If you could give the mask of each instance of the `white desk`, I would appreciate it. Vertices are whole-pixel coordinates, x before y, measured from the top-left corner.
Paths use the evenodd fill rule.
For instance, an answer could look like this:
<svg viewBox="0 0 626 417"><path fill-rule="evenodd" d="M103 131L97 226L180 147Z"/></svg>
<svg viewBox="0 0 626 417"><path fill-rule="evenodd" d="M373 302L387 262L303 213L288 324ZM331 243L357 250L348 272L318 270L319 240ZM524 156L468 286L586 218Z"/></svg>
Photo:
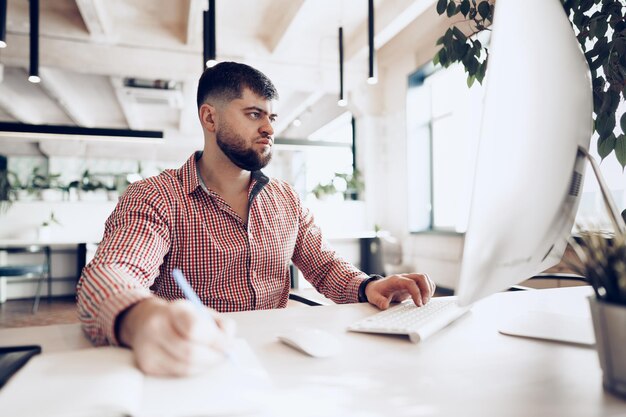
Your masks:
<svg viewBox="0 0 626 417"><path fill-rule="evenodd" d="M595 349L507 336L497 333L498 323L527 309L541 309L589 316L586 297L590 292L589 287L502 293L481 301L463 318L421 344L412 344L405 338L344 332L346 325L359 318L375 312L375 308L366 304L338 305L291 309L233 313L227 315L237 322L239 335L246 338L278 387L299 398L301 410L294 410L293 415L316 415L304 412L328 403L329 415L380 416L533 416L581 416L626 416L626 402L603 391L601 383L601 371ZM337 357L325 359L310 358L275 341L275 333L294 326L320 327L334 333L344 342L345 352ZM89 347L76 325L0 330L0 345L40 343L46 352Z"/></svg>

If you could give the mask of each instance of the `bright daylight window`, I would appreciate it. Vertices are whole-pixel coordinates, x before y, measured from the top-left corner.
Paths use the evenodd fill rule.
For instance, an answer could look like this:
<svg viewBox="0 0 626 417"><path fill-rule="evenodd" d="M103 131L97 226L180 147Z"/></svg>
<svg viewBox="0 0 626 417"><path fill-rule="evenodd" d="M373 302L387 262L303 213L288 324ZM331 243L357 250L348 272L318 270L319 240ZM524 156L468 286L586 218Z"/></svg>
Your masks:
<svg viewBox="0 0 626 417"><path fill-rule="evenodd" d="M273 161L264 170L267 174L284 180L292 184L303 199L313 198L313 190L320 185L328 185L333 184L333 188L327 193L332 197L342 198L343 184L337 180L336 174L344 174L351 175L353 171L353 157L352 144L353 130L351 113L346 112L303 139L292 140L288 139L282 140L278 139Z"/></svg>
<svg viewBox="0 0 626 417"><path fill-rule="evenodd" d="M460 65L454 65L446 69L433 68L430 64L410 76L407 97L407 137L409 216L409 231L416 232L432 230L456 232L464 232L467 224L471 183L473 177L475 153L481 116L483 87L476 82L471 88L467 87L465 73Z"/></svg>
<svg viewBox="0 0 626 417"><path fill-rule="evenodd" d="M466 74L458 63L446 69L429 64L410 76L407 94L407 137L409 216L409 232L438 231L464 233L467 227L476 151L479 140L484 87L475 82L471 89L467 87ZM577 215L577 224L611 229L596 179L588 165L580 205ZM626 174L616 159L614 154L610 154L600 165L602 173L620 211L626 208ZM600 158L597 152L597 135L593 136L589 151L599 163ZM622 102L617 112L616 120L626 111L626 103ZM485 85L488 81L488 70Z"/></svg>

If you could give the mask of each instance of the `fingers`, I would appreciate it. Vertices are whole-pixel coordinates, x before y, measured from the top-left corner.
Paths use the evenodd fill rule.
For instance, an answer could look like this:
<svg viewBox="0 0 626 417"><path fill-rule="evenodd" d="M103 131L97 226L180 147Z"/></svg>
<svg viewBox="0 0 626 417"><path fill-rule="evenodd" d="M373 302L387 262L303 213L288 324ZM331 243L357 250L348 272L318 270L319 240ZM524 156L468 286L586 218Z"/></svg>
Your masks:
<svg viewBox="0 0 626 417"><path fill-rule="evenodd" d="M368 301L383 310L389 307L390 302L395 301L399 302L411 297L417 306L422 306L427 303L434 294L436 285L426 274L410 273L406 274L393 275L381 280L373 282L368 285Z"/></svg>
<svg viewBox="0 0 626 417"><path fill-rule="evenodd" d="M375 292L371 294L373 295L368 296L368 302L374 305L380 309L382 310L386 310L389 306L391 301L391 296L388 297L384 295L380 292Z"/></svg>
<svg viewBox="0 0 626 417"><path fill-rule="evenodd" d="M418 303L415 296L415 292L411 292L413 299L417 305L422 305L427 303L430 299L434 293L435 285L433 281L425 274L410 273L408 274L402 274L401 277L407 278L413 281L416 285L419 290L419 296L421 300L421 304Z"/></svg>
<svg viewBox="0 0 626 417"><path fill-rule="evenodd" d="M218 326L213 316L207 308L204 312L191 303L185 300L177 300L169 304L169 318L174 329L182 338L199 343L210 344L216 340L226 336Z"/></svg>
<svg viewBox="0 0 626 417"><path fill-rule="evenodd" d="M176 302L159 304L159 308L142 317L141 326L137 329L136 342L133 347L137 364L142 371L151 375L170 376L187 376L204 372L225 359L223 345L229 338L226 334L217 324L214 317L208 308L205 313L184 299Z"/></svg>

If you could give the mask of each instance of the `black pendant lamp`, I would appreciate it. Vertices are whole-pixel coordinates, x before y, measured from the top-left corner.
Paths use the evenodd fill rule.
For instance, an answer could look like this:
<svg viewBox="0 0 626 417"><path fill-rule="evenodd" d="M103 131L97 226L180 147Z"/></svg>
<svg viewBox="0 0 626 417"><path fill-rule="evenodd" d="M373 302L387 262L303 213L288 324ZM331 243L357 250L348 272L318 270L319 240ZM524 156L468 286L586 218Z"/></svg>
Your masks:
<svg viewBox="0 0 626 417"><path fill-rule="evenodd" d="M374 0L368 0L368 35L369 57L369 65L368 78L367 82L370 84L377 84L377 78L375 64L374 32Z"/></svg>
<svg viewBox="0 0 626 417"><path fill-rule="evenodd" d="M7 13L7 4L8 0L0 0L0 48L4 48L7 46L6 39L6 35Z"/></svg>
<svg viewBox="0 0 626 417"><path fill-rule="evenodd" d="M339 26L338 35L339 57L339 94L338 105L342 107L347 106L347 101L344 95L344 62L343 39L343 28Z"/></svg>
<svg viewBox="0 0 626 417"><path fill-rule="evenodd" d="M209 0L208 10L204 11L203 16L203 65L207 68L211 67L217 64L216 55L216 25L215 0Z"/></svg>
<svg viewBox="0 0 626 417"><path fill-rule="evenodd" d="M30 20L30 65L28 81L34 83L38 83L41 81L39 75L39 0L29 0L29 4L30 8L29 12Z"/></svg>

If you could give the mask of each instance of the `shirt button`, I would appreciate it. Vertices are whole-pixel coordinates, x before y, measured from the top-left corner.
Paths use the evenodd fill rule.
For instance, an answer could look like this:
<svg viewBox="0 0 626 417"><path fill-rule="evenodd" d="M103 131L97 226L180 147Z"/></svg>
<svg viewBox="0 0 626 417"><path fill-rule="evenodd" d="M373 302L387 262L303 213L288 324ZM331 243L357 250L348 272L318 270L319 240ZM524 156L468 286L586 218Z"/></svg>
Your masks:
<svg viewBox="0 0 626 417"><path fill-rule="evenodd" d="M252 278L256 279L257 275L257 273L254 269L253 271L251 271Z"/></svg>

